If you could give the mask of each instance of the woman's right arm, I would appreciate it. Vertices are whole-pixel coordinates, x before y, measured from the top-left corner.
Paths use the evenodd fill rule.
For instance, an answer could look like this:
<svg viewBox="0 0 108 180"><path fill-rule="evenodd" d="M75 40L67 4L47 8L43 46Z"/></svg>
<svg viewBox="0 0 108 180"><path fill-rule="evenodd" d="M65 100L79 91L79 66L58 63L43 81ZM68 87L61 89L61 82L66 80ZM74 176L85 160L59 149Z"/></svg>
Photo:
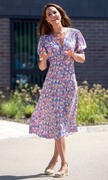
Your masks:
<svg viewBox="0 0 108 180"><path fill-rule="evenodd" d="M46 69L47 67L47 61L48 57L52 54L49 52L47 54L44 48L42 52L41 51L39 58L40 56L40 59L38 65L40 70L42 71Z"/></svg>
<svg viewBox="0 0 108 180"><path fill-rule="evenodd" d="M40 60L38 64L40 70L42 71L46 69L47 67L47 61L41 60Z"/></svg>

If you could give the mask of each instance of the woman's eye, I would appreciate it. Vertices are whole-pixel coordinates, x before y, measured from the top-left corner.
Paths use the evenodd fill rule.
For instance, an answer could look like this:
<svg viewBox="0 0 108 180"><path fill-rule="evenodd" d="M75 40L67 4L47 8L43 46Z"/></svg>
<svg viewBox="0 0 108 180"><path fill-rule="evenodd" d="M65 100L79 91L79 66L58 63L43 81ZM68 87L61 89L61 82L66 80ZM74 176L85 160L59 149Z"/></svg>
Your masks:
<svg viewBox="0 0 108 180"><path fill-rule="evenodd" d="M48 16L51 16L51 14L56 14L58 12L54 11L52 13L48 13Z"/></svg>
<svg viewBox="0 0 108 180"><path fill-rule="evenodd" d="M56 14L58 12L55 11L52 13Z"/></svg>

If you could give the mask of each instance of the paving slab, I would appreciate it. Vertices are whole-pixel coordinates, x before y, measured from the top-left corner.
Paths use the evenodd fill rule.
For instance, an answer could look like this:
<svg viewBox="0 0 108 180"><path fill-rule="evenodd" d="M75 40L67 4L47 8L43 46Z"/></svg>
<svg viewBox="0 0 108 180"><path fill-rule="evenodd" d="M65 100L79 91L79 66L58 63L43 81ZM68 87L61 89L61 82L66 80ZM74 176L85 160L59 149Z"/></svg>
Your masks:
<svg viewBox="0 0 108 180"><path fill-rule="evenodd" d="M30 137L32 138L24 138L25 136L22 137L2 139L0 141L0 180L43 180L41 179L47 180L54 179L53 177L45 176L43 172L49 161L51 157L53 152L54 143L53 139L49 140L42 138ZM107 180L108 178L108 131L101 131L103 132L80 133L76 133L66 138L67 142L67 158L69 165L69 175L63 178L63 179L68 180ZM59 169L60 165L60 158L59 161L55 169L55 172ZM25 130L25 134L27 133Z"/></svg>

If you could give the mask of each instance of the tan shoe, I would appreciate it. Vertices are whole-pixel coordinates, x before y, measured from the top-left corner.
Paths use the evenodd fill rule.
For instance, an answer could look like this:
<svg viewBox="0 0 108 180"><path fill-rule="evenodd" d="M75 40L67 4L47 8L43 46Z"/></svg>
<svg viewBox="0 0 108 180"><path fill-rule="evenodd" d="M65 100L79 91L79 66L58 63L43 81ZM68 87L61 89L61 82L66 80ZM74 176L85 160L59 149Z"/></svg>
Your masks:
<svg viewBox="0 0 108 180"><path fill-rule="evenodd" d="M52 161L51 161L45 170L44 174L46 175L53 176L54 174L54 170L53 170L55 166L58 161L54 162L56 163L52 163Z"/></svg>
<svg viewBox="0 0 108 180"><path fill-rule="evenodd" d="M46 168L44 174L46 175L53 176L54 174L54 170L50 168Z"/></svg>
<svg viewBox="0 0 108 180"><path fill-rule="evenodd" d="M66 163L64 164L67 164L67 168L62 169L64 170L59 170L55 175L54 177L57 178L61 178L65 176L68 176L68 164Z"/></svg>

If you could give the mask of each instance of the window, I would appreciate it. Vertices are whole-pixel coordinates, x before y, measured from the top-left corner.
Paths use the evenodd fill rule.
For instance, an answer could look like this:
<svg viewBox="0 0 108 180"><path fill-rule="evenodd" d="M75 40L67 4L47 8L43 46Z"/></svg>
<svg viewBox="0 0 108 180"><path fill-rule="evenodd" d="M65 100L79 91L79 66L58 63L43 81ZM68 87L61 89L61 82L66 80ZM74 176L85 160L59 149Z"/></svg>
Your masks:
<svg viewBox="0 0 108 180"><path fill-rule="evenodd" d="M11 46L12 50L11 69L11 85L12 89L14 89L16 84L16 81L19 80L21 84L29 83L30 85L38 84L41 88L43 83L48 69L42 72L39 70L38 65L38 60L37 49L38 37L36 31L38 21L34 20L12 20L11 24L12 30L11 32L12 42Z"/></svg>

